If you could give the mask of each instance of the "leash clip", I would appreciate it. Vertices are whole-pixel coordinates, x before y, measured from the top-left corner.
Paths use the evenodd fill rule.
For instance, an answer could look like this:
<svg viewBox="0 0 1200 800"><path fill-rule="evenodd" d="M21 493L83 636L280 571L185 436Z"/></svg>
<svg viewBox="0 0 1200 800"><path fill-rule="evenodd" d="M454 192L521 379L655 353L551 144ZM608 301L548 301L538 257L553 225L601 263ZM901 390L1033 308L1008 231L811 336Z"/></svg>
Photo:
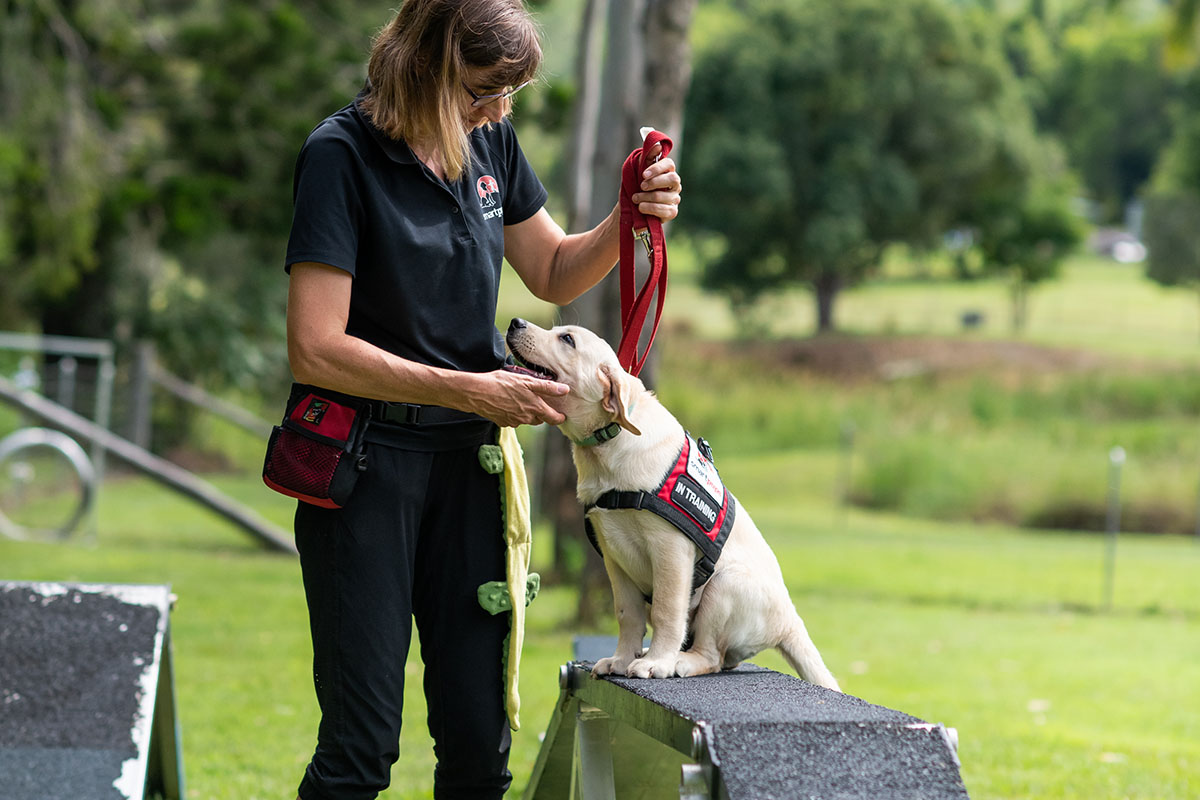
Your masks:
<svg viewBox="0 0 1200 800"><path fill-rule="evenodd" d="M645 248L648 258L653 258L654 252L649 227L638 230L633 230L633 236L641 241Z"/></svg>

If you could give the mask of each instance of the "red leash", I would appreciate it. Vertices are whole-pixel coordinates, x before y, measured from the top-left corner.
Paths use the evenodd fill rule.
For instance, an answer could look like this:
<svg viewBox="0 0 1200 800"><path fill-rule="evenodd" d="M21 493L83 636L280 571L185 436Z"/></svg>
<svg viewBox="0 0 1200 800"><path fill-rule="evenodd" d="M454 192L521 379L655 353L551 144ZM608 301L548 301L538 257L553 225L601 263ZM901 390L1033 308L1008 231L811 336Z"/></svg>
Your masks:
<svg viewBox="0 0 1200 800"><path fill-rule="evenodd" d="M657 330L664 306L667 283L667 264L665 240L661 220L655 216L642 214L630 198L641 190L642 172L652 164L649 154L657 143L662 145L660 158L668 155L672 147L672 140L660 132L651 130L645 137L642 147L634 150L623 164L620 200L620 287L622 326L622 337L617 352L619 364L636 377L644 365ZM650 264L650 274L635 298L635 238L640 239L646 248ZM658 296L655 317L645 349L639 358L637 349L656 287Z"/></svg>

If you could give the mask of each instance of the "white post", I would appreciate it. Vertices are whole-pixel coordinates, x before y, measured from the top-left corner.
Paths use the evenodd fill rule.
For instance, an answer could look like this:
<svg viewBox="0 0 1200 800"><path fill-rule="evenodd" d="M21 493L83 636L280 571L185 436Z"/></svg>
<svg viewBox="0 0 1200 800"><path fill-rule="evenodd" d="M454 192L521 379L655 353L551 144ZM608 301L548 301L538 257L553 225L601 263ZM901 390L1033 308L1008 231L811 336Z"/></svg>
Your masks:
<svg viewBox="0 0 1200 800"><path fill-rule="evenodd" d="M1126 456L1124 449L1118 445L1110 449L1109 458L1110 463L1109 474L1107 517L1106 521L1107 539L1104 585L1104 609L1111 611L1113 606L1117 539L1119 534L1121 505L1120 494L1121 472Z"/></svg>

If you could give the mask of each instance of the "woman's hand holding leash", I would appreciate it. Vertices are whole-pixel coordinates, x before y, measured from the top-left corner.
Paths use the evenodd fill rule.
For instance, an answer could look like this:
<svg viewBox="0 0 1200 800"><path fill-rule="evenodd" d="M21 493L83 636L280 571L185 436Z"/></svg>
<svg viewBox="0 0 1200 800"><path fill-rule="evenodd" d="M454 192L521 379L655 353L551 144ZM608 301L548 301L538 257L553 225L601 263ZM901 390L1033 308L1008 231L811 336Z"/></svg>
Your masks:
<svg viewBox="0 0 1200 800"><path fill-rule="evenodd" d="M665 222L675 218L678 214L678 209L681 199L682 182L674 161L668 157L661 159L662 143L654 145L649 158L655 161L642 174L641 191L632 195L632 199L642 214L655 216Z"/></svg>
<svg viewBox="0 0 1200 800"><path fill-rule="evenodd" d="M622 336L617 352L620 365L634 376L639 374L649 354L663 310L667 285L667 258L663 222L676 217L682 182L669 157L673 144L670 138L652 128L642 128L643 145L631 152L622 167L618 228L621 320ZM640 290L636 288L635 241L640 241L645 249L650 272ZM644 352L638 354L638 344L655 296L657 305Z"/></svg>

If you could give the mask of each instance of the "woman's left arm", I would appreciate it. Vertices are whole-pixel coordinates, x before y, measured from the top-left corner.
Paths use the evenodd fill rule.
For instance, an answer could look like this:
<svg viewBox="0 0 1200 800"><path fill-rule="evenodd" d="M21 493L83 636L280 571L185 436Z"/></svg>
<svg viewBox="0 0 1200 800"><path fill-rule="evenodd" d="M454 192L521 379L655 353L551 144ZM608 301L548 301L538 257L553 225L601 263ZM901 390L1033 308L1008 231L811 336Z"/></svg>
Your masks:
<svg viewBox="0 0 1200 800"><path fill-rule="evenodd" d="M606 219L590 231L567 235L543 207L528 220L505 227L505 256L530 291L540 299L560 305L569 303L600 281L612 268L619 256L619 207L615 207ZM682 184L674 162L668 157L652 164L643 174L642 191L631 196L641 213L656 216L665 222L677 216Z"/></svg>

